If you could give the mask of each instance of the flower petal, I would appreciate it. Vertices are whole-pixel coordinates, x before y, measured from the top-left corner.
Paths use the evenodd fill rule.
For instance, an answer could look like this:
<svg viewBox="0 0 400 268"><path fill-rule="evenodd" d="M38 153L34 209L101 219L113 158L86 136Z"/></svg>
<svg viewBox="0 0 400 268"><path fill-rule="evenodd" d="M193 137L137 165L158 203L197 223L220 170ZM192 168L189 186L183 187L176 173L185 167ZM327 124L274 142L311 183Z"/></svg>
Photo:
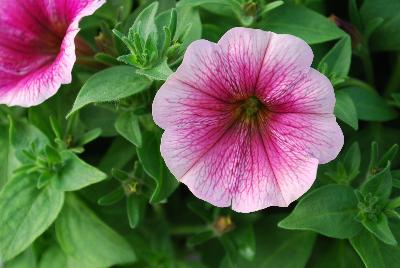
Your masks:
<svg viewBox="0 0 400 268"><path fill-rule="evenodd" d="M186 184L197 197L220 207L226 207L232 205L232 209L239 212L249 212L259 210L271 206L287 206L309 189L315 179L318 160L293 151L288 151L276 145L275 140L267 139L256 128L236 124L221 132L215 132L215 135L208 135L209 139L198 140L194 136L193 139L177 131L166 130L163 137L161 150L168 167L180 181Z"/></svg>
<svg viewBox="0 0 400 268"><path fill-rule="evenodd" d="M71 82L71 71L76 58L74 40L79 30L78 23L81 18L91 14L103 4L106 0L86 0L82 1L74 0L60 1L62 0L48 1L42 0L38 1L4 0L0 9L0 33L3 37L0 41L0 93L0 103L6 104L10 106L17 105L26 107L39 104L56 93L60 86ZM53 57L52 45L60 38L59 52Z"/></svg>
<svg viewBox="0 0 400 268"><path fill-rule="evenodd" d="M293 151L304 154L306 156L318 159L320 164L326 163L336 158L342 148L344 141L344 137L334 115L330 114L289 113L274 113L269 115L264 124L264 131L268 131L275 139L279 146L286 147Z"/></svg>

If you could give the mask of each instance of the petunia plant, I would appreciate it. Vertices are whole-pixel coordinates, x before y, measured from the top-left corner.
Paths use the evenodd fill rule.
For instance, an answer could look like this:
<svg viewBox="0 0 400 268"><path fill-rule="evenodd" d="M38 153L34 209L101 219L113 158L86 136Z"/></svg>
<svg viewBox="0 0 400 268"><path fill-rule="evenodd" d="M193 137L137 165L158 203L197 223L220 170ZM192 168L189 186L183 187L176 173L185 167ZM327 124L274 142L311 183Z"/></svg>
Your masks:
<svg viewBox="0 0 400 268"><path fill-rule="evenodd" d="M240 0L0 0L0 267L78 267L89 268L112 267L187 268L345 267L398 268L400 261L400 156L399 152L400 64L400 25L398 17L399 0L302 1Z"/></svg>

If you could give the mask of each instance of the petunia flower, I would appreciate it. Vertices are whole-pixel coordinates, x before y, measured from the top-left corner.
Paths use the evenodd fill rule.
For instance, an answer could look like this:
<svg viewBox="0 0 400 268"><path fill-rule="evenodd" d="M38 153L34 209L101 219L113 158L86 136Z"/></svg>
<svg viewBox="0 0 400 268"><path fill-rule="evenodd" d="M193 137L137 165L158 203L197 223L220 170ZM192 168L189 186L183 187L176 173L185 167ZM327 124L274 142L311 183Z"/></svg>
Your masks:
<svg viewBox="0 0 400 268"><path fill-rule="evenodd" d="M271 206L287 206L306 192L316 179L317 166L332 160L337 156L343 145L344 137L333 113L335 102L334 92L330 81L322 74L310 67L313 57L312 49L302 40L293 36L243 28L234 28L226 33L217 44L204 40L196 41L188 47L182 64L158 91L153 104L153 117L156 123L165 130L161 144L161 153L167 165L175 177L188 186L194 195L218 207L232 206L233 210L240 212L252 212Z"/></svg>
<svg viewBox="0 0 400 268"><path fill-rule="evenodd" d="M55 94L61 85L71 83L71 72L76 58L74 41L79 29L78 23L82 17L90 15L103 4L106 0L0 0L0 104L15 105L27 107L39 104ZM84 45L79 49L85 49Z"/></svg>

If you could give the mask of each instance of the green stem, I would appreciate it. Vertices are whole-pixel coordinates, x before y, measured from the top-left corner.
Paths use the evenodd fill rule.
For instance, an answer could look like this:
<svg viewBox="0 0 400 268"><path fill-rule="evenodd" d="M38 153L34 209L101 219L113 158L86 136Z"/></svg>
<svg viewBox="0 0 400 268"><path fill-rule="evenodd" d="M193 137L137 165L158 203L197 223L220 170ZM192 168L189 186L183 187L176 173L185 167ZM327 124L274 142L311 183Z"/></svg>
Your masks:
<svg viewBox="0 0 400 268"><path fill-rule="evenodd" d="M388 97L394 92L400 88L400 53L398 53L397 56L395 66L393 70L390 78L385 90L384 96L387 97Z"/></svg>
<svg viewBox="0 0 400 268"><path fill-rule="evenodd" d="M361 58L363 62L364 70L366 77L367 80L369 84L374 85L375 80L374 77L373 67L370 55L369 47L368 49L365 45L364 48L361 54Z"/></svg>
<svg viewBox="0 0 400 268"><path fill-rule="evenodd" d="M171 230L171 234L176 235L186 235L193 234L210 230L210 229L208 226L204 225L190 225L186 226L181 226L173 227Z"/></svg>

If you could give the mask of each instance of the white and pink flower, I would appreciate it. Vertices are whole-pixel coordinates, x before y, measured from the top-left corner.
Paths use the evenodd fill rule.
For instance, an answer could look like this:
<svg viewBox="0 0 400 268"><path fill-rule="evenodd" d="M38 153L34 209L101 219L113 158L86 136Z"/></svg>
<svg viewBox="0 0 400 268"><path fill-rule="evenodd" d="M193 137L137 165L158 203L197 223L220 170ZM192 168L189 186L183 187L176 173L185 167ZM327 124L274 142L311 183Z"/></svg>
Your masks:
<svg viewBox="0 0 400 268"><path fill-rule="evenodd" d="M251 212L271 206L287 206L306 192L315 181L318 164L326 163L336 158L343 145L343 135L334 115L335 96L331 83L326 77L310 67L313 59L312 50L305 42L294 36L243 28L234 28L226 33L217 44L203 40L192 43L187 50L182 64L158 91L153 104L153 118L158 125L165 130L162 139L161 152L171 172L198 197L220 207L232 206L233 210L240 212Z"/></svg>
<svg viewBox="0 0 400 268"><path fill-rule="evenodd" d="M71 82L71 72L76 59L75 50L75 38L79 30L78 24L80 19L91 14L104 4L105 0L0 0L0 104L23 106L27 107L39 104L55 94L62 84L67 84Z"/></svg>

